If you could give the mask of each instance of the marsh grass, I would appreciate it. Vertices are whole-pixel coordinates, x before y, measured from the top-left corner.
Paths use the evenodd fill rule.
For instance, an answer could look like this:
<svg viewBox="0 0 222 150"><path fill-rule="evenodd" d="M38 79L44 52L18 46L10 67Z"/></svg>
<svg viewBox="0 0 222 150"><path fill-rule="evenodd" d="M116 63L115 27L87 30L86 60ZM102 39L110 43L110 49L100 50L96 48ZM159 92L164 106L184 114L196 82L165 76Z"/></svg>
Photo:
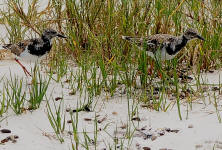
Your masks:
<svg viewBox="0 0 222 150"><path fill-rule="evenodd" d="M84 149L89 150L89 144L91 141L90 137L89 136L86 131L83 130L84 142L85 143L81 144L83 148L86 148Z"/></svg>
<svg viewBox="0 0 222 150"><path fill-rule="evenodd" d="M46 94L51 78L51 76L47 78L43 78L41 74L38 66L36 64L33 71L32 82L29 88L28 87L29 93L29 109L33 109L34 110L40 107L41 102L42 102L44 97Z"/></svg>
<svg viewBox="0 0 222 150"><path fill-rule="evenodd" d="M49 75L54 74L56 74L56 77L52 77L53 80L57 82L60 82L63 77L66 77L69 70L68 63L69 63L69 59L71 59L71 57L68 57L67 53L64 50L63 52L63 47L62 43L61 45L56 45L55 41L53 47L54 50L53 53L51 53L50 57L53 58L49 60L48 65L48 66L50 66L45 68L49 74ZM60 40L59 42L61 42Z"/></svg>
<svg viewBox="0 0 222 150"><path fill-rule="evenodd" d="M219 123L221 123L222 122L221 117L220 111L218 109L218 102L216 96L216 95L214 92L213 95L214 103L213 101L214 105L215 108L216 112L216 113Z"/></svg>
<svg viewBox="0 0 222 150"><path fill-rule="evenodd" d="M79 114L78 112L74 114L72 112L70 113L72 124L72 131L73 135L72 138L74 139L71 139L72 145L72 149L75 150L79 149L80 142L79 135L80 137L78 130L79 132L78 128L79 124Z"/></svg>
<svg viewBox="0 0 222 150"><path fill-rule="evenodd" d="M50 124L52 127L57 137L61 143L64 142L63 133L65 129L66 120L65 118L65 114L63 114L63 107L62 100L59 105L60 106L56 106L55 101L53 101L53 108L51 108L51 106L47 100L47 114Z"/></svg>
<svg viewBox="0 0 222 150"><path fill-rule="evenodd" d="M4 87L6 94L5 93L3 94L3 98L5 98L5 94L6 96L7 102L12 109L16 114L21 114L25 110L26 98L26 93L24 89L24 84L23 79L18 79L20 78L16 77L13 78L11 74L10 76L10 80L7 81Z"/></svg>
<svg viewBox="0 0 222 150"><path fill-rule="evenodd" d="M32 73L33 76L31 84L28 84L28 81L23 78L19 78L18 76L10 74L9 78L5 80L4 81L2 77L3 86L0 95L1 100L0 103L0 113L1 117L10 107L12 109L14 113L18 115L21 114L27 110L31 110L39 108L41 103L42 103L43 99L46 95L46 92L48 88L51 79L50 77L44 78L42 76L38 67L36 65Z"/></svg>
<svg viewBox="0 0 222 150"><path fill-rule="evenodd" d="M8 109L9 106L8 105L7 100L5 94L5 92L3 92L2 94L1 92L0 106L0 117L2 117L4 113L6 113ZM1 122L1 121L0 120L0 122Z"/></svg>

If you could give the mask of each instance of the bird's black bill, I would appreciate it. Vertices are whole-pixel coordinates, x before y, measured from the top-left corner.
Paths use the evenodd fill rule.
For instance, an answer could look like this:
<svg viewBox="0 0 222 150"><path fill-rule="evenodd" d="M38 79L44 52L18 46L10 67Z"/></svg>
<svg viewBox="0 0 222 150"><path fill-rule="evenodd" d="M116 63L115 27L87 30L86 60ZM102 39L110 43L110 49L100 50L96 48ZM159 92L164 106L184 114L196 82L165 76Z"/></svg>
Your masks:
<svg viewBox="0 0 222 150"><path fill-rule="evenodd" d="M197 34L197 38L204 41L206 40L202 37L198 35Z"/></svg>
<svg viewBox="0 0 222 150"><path fill-rule="evenodd" d="M63 38L67 38L67 37L61 34L57 34L57 36Z"/></svg>

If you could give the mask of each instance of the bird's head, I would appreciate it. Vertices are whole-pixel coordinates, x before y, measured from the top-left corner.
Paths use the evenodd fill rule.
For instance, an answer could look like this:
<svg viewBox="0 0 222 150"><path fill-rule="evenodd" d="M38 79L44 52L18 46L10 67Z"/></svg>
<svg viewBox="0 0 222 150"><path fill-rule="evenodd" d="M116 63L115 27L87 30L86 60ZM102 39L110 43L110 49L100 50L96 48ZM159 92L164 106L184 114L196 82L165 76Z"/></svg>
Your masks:
<svg viewBox="0 0 222 150"><path fill-rule="evenodd" d="M192 28L188 28L184 33L184 37L189 40L196 38L200 39L201 40L206 40L201 36L200 36L198 32L194 29Z"/></svg>
<svg viewBox="0 0 222 150"><path fill-rule="evenodd" d="M66 36L62 35L64 34L59 33L53 29L52 29L48 28L50 29L45 29L42 35L43 36L49 39L51 39L55 37L66 38Z"/></svg>

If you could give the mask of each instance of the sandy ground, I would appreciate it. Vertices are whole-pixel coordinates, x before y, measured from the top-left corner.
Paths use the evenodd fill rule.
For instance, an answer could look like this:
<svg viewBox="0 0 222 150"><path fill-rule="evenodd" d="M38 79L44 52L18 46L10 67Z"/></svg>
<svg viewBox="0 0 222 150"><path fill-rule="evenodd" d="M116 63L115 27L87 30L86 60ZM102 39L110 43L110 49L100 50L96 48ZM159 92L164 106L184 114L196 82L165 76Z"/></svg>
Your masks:
<svg viewBox="0 0 222 150"><path fill-rule="evenodd" d="M106 96L102 96L94 100L94 103L97 103L94 111L88 112L79 112L79 124L78 129L80 137L79 138L81 143L84 143L82 133L84 129L92 140L94 137L94 120L97 115L97 120L101 120L101 123L98 123L98 129L102 129L98 133L97 147L99 150L113 146L113 138L116 137L120 140L117 145L118 147L122 138L124 149L144 149L144 147L148 147L153 150L157 150L163 148L177 150L205 150L222 149L222 125L219 123L215 108L210 102L210 97L205 98L206 105L200 99L199 104L193 104L193 109L188 111L187 115L187 105L181 105L182 117L182 122L179 118L176 105L171 109L166 112L159 112L141 107L141 104L138 104L138 116L141 120L131 122L129 126L133 129L138 129L134 133L133 137L129 143L124 136L126 132L124 125L128 124L128 101L126 97L115 96L106 101ZM13 132L9 134L0 133L0 140L1 140L10 135L18 135L19 137L16 143L8 142L4 144L0 144L0 149L7 150L40 150L67 150L71 149L71 141L74 139L69 136L68 131L72 131L71 125L67 123L66 124L64 135L65 142L61 144L57 139L47 117L47 113L46 102L43 102L40 108L34 111L27 111L21 115L15 115L11 110L3 116L7 118L0 123L0 129L9 129ZM84 95L80 96L78 92L76 95L70 96L68 87L65 83L63 87L58 83L51 81L46 95L51 103L57 96L61 97L63 94L63 105L64 113L66 108L76 108L78 103L84 100ZM4 81L5 81L10 77L10 73L26 80L26 77L20 67L13 61L0 61L0 80L4 75L4 79L0 84L2 89ZM222 73L218 70L212 73L203 74L204 82L219 84L219 77ZM165 128L169 128L174 131L179 131L178 133L174 132L167 132ZM130 110L136 106L129 100L130 106ZM32 65L27 64L23 62L28 69L31 69ZM66 116L66 120L70 120L70 116L67 112ZM153 136L153 140L147 136L152 133ZM94 149L94 145L92 143L89 149ZM159 137L159 133L165 134ZM93 121L86 121L87 118ZM27 79L27 83L32 80ZM57 100L56 102L57 106L59 103ZM80 147L79 149L85 149Z"/></svg>

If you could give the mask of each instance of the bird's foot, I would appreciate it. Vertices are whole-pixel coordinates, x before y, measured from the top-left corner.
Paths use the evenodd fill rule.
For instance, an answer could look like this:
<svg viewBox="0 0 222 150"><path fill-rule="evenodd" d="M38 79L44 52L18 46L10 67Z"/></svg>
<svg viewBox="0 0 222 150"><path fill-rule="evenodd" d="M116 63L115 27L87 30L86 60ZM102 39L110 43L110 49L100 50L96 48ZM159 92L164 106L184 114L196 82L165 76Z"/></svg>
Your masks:
<svg viewBox="0 0 222 150"><path fill-rule="evenodd" d="M20 61L16 58L15 59L15 60L22 68L26 76L30 75L28 76L32 77L31 76L30 72L26 69L24 65L22 65Z"/></svg>

